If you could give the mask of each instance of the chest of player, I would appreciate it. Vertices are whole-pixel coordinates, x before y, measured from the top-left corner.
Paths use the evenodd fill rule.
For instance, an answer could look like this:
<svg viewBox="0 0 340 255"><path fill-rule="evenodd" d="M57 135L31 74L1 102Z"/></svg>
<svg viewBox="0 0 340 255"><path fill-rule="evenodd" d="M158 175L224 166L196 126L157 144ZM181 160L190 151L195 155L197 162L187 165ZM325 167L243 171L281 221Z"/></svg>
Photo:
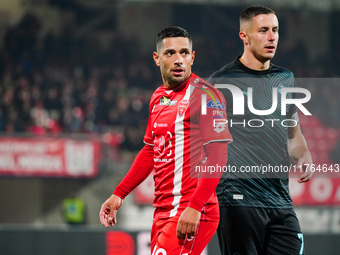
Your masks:
<svg viewBox="0 0 340 255"><path fill-rule="evenodd" d="M282 111L282 99L292 98L292 94L288 93L282 96L281 92L282 88L289 87L286 83L278 79L258 78L247 79L249 78L240 78L232 80L229 84L230 88L226 88L220 89L228 103L227 113L229 118L236 118L252 119L259 118L261 119L265 117L267 118L284 119L290 110L290 105L288 104L284 106ZM286 114L282 114L283 111Z"/></svg>
<svg viewBox="0 0 340 255"><path fill-rule="evenodd" d="M190 99L185 99L183 95L179 94L180 95L166 96L162 95L156 98L150 117L150 124L152 132L153 139L157 139L160 137L168 138L169 139L175 136L177 131L177 135L182 133L183 129L190 128Z"/></svg>

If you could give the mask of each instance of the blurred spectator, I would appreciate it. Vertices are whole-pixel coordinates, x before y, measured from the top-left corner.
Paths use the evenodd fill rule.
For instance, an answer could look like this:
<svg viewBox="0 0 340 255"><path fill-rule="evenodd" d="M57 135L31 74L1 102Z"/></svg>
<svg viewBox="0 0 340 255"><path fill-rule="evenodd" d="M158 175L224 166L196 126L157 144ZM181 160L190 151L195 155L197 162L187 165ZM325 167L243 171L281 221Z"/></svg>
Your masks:
<svg viewBox="0 0 340 255"><path fill-rule="evenodd" d="M48 129L49 122L49 118L48 111L45 109L42 101L37 101L35 105L31 110L30 113L32 120L32 125L30 131L34 134L40 135L45 134L47 127Z"/></svg>

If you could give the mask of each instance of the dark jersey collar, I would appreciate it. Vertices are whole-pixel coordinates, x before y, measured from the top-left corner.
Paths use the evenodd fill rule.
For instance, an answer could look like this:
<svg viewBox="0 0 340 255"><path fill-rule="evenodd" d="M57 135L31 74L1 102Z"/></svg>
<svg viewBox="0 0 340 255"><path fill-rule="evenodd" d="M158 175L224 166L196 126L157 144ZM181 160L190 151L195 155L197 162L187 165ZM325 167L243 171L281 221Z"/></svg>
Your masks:
<svg viewBox="0 0 340 255"><path fill-rule="evenodd" d="M251 69L245 66L240 60L241 56L239 56L234 62L236 65L246 72L251 74L258 75L266 75L270 73L271 73L272 65L271 63L269 69L261 71Z"/></svg>

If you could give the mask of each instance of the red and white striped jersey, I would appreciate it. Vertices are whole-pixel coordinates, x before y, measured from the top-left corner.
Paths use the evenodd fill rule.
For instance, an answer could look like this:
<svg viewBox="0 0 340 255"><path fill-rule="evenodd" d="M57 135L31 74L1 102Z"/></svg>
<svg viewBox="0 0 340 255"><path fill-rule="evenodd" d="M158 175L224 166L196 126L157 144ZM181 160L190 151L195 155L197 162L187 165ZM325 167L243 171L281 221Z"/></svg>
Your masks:
<svg viewBox="0 0 340 255"><path fill-rule="evenodd" d="M232 139L229 133L227 124L220 122L216 126L216 120L226 119L226 103L222 94L211 85L194 74L192 74L189 79L180 86L173 90L167 89L162 84L153 94L150 103L150 112L148 124L144 138L145 143L153 146L154 150L154 173L155 191L154 206L156 209L155 214L155 218L167 218L179 215L185 209L197 186L200 177L194 178L190 175L190 171L194 171L195 166L199 166L205 157L204 145L212 142L223 141L231 141ZM202 219L209 220L215 220L218 215L217 199L215 192L210 198L202 213ZM202 94L204 99L202 102Z"/></svg>

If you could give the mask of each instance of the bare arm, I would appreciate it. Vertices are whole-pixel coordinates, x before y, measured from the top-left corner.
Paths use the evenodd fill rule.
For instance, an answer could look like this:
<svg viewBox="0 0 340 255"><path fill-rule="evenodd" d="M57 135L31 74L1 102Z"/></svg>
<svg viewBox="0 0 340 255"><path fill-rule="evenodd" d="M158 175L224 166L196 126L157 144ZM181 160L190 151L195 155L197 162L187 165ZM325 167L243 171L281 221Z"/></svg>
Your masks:
<svg viewBox="0 0 340 255"><path fill-rule="evenodd" d="M312 172L308 170L306 172L306 168L305 164L310 165L312 164L312 158L305 139L301 131L300 126L301 125L296 125L298 126L288 128L288 151L290 156L297 161L297 165L301 172L303 169L303 173L298 180L299 184L300 183L306 182L310 180L313 174Z"/></svg>

